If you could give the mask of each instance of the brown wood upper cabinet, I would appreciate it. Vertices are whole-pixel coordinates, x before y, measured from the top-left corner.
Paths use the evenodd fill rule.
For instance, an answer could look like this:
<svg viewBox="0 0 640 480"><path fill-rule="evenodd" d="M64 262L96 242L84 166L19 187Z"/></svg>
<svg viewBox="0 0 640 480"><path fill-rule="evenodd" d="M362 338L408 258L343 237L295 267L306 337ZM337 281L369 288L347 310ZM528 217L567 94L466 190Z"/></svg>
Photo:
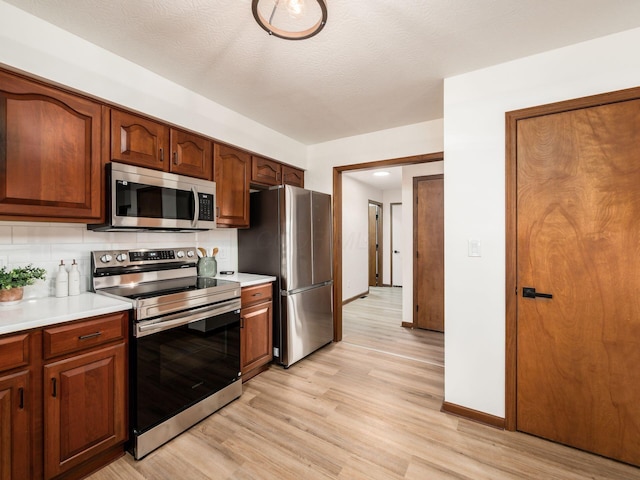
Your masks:
<svg viewBox="0 0 640 480"><path fill-rule="evenodd" d="M249 227L249 191L251 164L251 157L248 153L232 147L215 143L214 148L214 178L216 185L217 225L223 227L245 228Z"/></svg>
<svg viewBox="0 0 640 480"><path fill-rule="evenodd" d="M282 165L282 184L296 186L304 189L304 171L287 165Z"/></svg>
<svg viewBox="0 0 640 480"><path fill-rule="evenodd" d="M111 159L124 163L211 180L212 176L212 142L208 139L182 130L171 128L167 125L133 114L113 109L111 113Z"/></svg>
<svg viewBox="0 0 640 480"><path fill-rule="evenodd" d="M86 99L4 72L0 71L0 216L10 218L75 222L92 221L101 217L102 177L101 143L102 105Z"/></svg>
<svg viewBox="0 0 640 480"><path fill-rule="evenodd" d="M264 158L256 156L252 156L251 163L251 183L256 183L256 184L273 186L281 184L282 166L280 163Z"/></svg>
<svg viewBox="0 0 640 480"><path fill-rule="evenodd" d="M171 157L170 172L182 174L207 180L213 180L212 142L207 139L191 133L171 128L170 133Z"/></svg>
<svg viewBox="0 0 640 480"><path fill-rule="evenodd" d="M276 161L257 156L252 156L251 161L251 183L256 185L273 186L286 184L295 186L304 187L304 171L287 165L282 164Z"/></svg>

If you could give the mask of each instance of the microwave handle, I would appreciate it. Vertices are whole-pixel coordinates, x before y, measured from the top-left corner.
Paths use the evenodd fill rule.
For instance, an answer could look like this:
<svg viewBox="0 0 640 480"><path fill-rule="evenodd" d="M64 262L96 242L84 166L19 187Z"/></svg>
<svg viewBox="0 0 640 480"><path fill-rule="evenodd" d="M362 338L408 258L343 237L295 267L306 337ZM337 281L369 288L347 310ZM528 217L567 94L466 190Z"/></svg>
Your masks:
<svg viewBox="0 0 640 480"><path fill-rule="evenodd" d="M196 227L199 220L199 209L200 209L198 193L197 189L194 185L191 189L192 190L194 205L194 217L192 221L192 227Z"/></svg>

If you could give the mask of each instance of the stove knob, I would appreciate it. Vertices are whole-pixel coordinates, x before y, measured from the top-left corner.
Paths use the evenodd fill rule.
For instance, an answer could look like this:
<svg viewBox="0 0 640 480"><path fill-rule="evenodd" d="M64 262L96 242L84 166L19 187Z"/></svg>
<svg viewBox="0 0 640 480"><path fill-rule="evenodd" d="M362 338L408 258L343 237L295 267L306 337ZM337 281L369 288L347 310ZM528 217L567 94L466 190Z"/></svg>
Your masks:
<svg viewBox="0 0 640 480"><path fill-rule="evenodd" d="M107 263L111 262L112 258L112 256L108 254L102 255L100 259L102 263Z"/></svg>
<svg viewBox="0 0 640 480"><path fill-rule="evenodd" d="M178 258L183 258L185 254L184 253L183 251L178 251L176 255L177 255Z"/></svg>
<svg viewBox="0 0 640 480"><path fill-rule="evenodd" d="M119 262L122 262L126 260L127 259L127 255L123 253L121 253L116 256L116 260Z"/></svg>
<svg viewBox="0 0 640 480"><path fill-rule="evenodd" d="M187 253L187 257L191 258L194 257L195 254L194 251L190 250Z"/></svg>

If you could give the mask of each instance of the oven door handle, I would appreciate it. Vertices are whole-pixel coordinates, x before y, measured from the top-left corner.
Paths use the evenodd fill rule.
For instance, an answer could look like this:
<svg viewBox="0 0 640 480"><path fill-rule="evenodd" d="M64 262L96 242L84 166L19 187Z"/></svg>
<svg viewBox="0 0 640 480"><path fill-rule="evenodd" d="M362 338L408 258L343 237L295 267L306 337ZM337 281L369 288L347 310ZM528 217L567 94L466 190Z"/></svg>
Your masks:
<svg viewBox="0 0 640 480"><path fill-rule="evenodd" d="M240 309L240 303L237 299L231 302L226 302L220 305L203 307L186 312L181 313L168 316L159 321L150 321L151 323L142 322L136 325L135 334L136 337L142 337L151 334L157 333L174 328L207 319L213 316L235 311Z"/></svg>

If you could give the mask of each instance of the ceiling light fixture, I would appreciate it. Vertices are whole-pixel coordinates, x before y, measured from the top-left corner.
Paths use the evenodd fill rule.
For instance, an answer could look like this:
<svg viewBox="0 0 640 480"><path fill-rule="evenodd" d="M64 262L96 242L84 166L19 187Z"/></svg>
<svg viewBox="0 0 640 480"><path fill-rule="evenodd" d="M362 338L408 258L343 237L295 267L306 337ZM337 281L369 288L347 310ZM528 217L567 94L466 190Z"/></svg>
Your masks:
<svg viewBox="0 0 640 480"><path fill-rule="evenodd" d="M280 38L292 40L300 40L312 37L323 29L327 20L327 9L325 0L252 0L252 10L254 18L261 27L270 34Z"/></svg>
<svg viewBox="0 0 640 480"><path fill-rule="evenodd" d="M390 173L386 171L379 171L372 174L375 176L381 177L385 176L388 176Z"/></svg>

